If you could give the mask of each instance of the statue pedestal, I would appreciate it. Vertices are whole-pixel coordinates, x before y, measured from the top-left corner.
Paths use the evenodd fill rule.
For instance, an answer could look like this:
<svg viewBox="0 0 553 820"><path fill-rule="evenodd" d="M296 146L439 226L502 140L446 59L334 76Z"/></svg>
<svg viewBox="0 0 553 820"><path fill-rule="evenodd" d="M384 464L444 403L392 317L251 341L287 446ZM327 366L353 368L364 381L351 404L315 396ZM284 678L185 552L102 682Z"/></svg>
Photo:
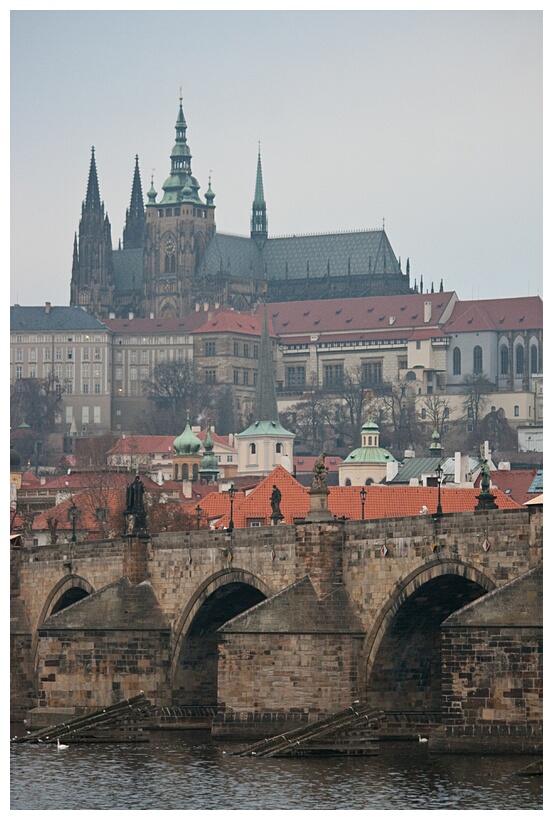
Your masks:
<svg viewBox="0 0 553 820"><path fill-rule="evenodd" d="M329 492L328 488L312 488L309 490L310 502L310 509L305 519L305 523L315 523L320 522L333 521L334 517L328 508L328 498Z"/></svg>
<svg viewBox="0 0 553 820"><path fill-rule="evenodd" d="M477 497L478 502L474 510L481 510L498 509L497 505L495 501L495 496L490 492L484 492L486 491L480 493Z"/></svg>
<svg viewBox="0 0 553 820"><path fill-rule="evenodd" d="M272 515L271 516L271 526L275 526L279 524L280 522L284 520L284 515L281 513L277 513Z"/></svg>

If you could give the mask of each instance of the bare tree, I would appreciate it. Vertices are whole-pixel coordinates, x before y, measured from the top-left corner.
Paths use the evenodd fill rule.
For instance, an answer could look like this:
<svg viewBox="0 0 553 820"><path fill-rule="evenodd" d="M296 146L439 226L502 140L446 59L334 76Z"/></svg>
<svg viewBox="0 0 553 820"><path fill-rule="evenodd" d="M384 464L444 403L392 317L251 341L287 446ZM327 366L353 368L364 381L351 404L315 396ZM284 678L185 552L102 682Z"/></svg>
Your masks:
<svg viewBox="0 0 553 820"><path fill-rule="evenodd" d="M427 424L431 426L432 431L437 430L440 436L440 439L443 443L444 435L444 429L451 412L451 405L449 401L442 396L435 394L429 394L424 397L422 404L425 412Z"/></svg>
<svg viewBox="0 0 553 820"><path fill-rule="evenodd" d="M10 423L12 428L16 428L23 422L30 426L35 433L41 436L54 430L56 418L61 411L63 389L52 374L47 378L31 378L19 379L11 385L10 400Z"/></svg>
<svg viewBox="0 0 553 820"><path fill-rule="evenodd" d="M156 364L152 379L144 384L151 406L149 410L141 415L140 427L150 434L167 435L177 434L182 429L188 410L192 419L205 414L205 410L210 406L215 388L200 381L198 369L192 362L172 362Z"/></svg>
<svg viewBox="0 0 553 820"><path fill-rule="evenodd" d="M464 417L468 424L472 424L472 434L468 439L473 443L480 439L479 429L480 421L490 393L494 392L495 387L486 374L472 374L464 377L462 395L463 393L463 405Z"/></svg>
<svg viewBox="0 0 553 820"><path fill-rule="evenodd" d="M300 401L290 407L285 413L281 414L283 426L296 434L300 444L307 451L317 455L324 448L325 436L325 426L328 413L329 396L318 388L316 380L314 378Z"/></svg>

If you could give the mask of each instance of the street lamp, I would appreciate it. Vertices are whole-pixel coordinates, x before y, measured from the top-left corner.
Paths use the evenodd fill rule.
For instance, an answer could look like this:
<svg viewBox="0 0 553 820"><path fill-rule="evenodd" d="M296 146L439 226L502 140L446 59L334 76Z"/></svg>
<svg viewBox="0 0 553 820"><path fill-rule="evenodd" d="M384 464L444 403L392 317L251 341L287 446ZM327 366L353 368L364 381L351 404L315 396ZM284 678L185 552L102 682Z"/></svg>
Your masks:
<svg viewBox="0 0 553 820"><path fill-rule="evenodd" d="M360 489L361 506L362 520L364 520L365 514L365 502L367 494L365 487L362 487L361 491Z"/></svg>
<svg viewBox="0 0 553 820"><path fill-rule="evenodd" d="M73 500L72 503L68 510L68 519L72 526L72 534L71 541L74 543L76 540L76 524L78 517L80 513L80 510L75 504Z"/></svg>
<svg viewBox="0 0 553 820"><path fill-rule="evenodd" d="M228 490L229 497L230 503L230 519L229 524L228 531L232 533L234 528L233 513L233 507L234 497L236 493L236 489L234 485L231 485Z"/></svg>
<svg viewBox="0 0 553 820"><path fill-rule="evenodd" d="M198 504L196 508L197 526L198 531L200 528L200 523L202 511L201 510L201 506Z"/></svg>
<svg viewBox="0 0 553 820"><path fill-rule="evenodd" d="M437 508L436 512L436 516L440 516L443 514L441 502L441 483L443 472L441 465L438 465L436 472L437 476L438 498Z"/></svg>

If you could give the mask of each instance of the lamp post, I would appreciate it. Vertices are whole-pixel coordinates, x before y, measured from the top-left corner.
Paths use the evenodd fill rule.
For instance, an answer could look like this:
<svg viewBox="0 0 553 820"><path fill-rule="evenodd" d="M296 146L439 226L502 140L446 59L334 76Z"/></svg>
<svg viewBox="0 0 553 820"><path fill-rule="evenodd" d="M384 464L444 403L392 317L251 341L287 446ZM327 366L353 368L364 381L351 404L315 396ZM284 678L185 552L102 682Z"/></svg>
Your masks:
<svg viewBox="0 0 553 820"><path fill-rule="evenodd" d="M196 508L197 527L198 531L200 529L201 511L202 513L201 508L199 504L198 504Z"/></svg>
<svg viewBox="0 0 553 820"><path fill-rule="evenodd" d="M76 524L80 511L75 504L73 500L72 503L68 510L68 519L72 526L72 535L71 540L74 544L76 540Z"/></svg>
<svg viewBox="0 0 553 820"><path fill-rule="evenodd" d="M232 484L228 490L229 497L230 503L230 519L229 524L228 531L232 533L234 528L233 513L233 507L234 497L236 493L236 488Z"/></svg>
<svg viewBox="0 0 553 820"><path fill-rule="evenodd" d="M437 476L438 498L436 513L436 516L440 516L443 514L441 502L441 481L443 473L443 468L439 464L436 470Z"/></svg>
<svg viewBox="0 0 553 820"><path fill-rule="evenodd" d="M367 493L364 486L360 491L361 505L362 520L364 520L365 514L365 502L367 494Z"/></svg>

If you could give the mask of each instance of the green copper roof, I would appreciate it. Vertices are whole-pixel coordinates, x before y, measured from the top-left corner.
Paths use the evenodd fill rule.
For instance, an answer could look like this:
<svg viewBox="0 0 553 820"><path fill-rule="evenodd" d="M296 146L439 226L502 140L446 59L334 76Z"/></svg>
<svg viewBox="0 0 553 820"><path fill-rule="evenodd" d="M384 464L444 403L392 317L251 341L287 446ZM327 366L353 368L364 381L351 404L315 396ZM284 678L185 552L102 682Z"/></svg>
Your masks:
<svg viewBox="0 0 553 820"><path fill-rule="evenodd" d="M181 96L179 106L179 110L175 126L176 134L176 140L171 155L171 170L170 175L162 186L164 193L160 205L178 204L185 201L204 204L198 194L200 185L192 175L191 166L191 152L186 139L186 123L183 112Z"/></svg>
<svg viewBox="0 0 553 820"><path fill-rule="evenodd" d="M383 448L377 447L362 447L353 451L344 459L344 463L361 463L365 464L370 463L376 464L378 463L395 462L396 460L391 453Z"/></svg>
<svg viewBox="0 0 553 820"><path fill-rule="evenodd" d="M199 452L201 445L201 441L192 431L190 426L189 419L187 419L186 427L180 436L175 439L173 443L176 455L194 454Z"/></svg>
<svg viewBox="0 0 553 820"><path fill-rule="evenodd" d="M256 182L254 198L254 202L253 203L254 207L260 207L265 205L262 174L261 157L259 147L257 167Z"/></svg>
<svg viewBox="0 0 553 820"><path fill-rule="evenodd" d="M246 430L238 434L237 437L244 437L261 436L265 437L270 436L280 438L289 437L293 437L296 435L283 428L279 421L256 421L249 426Z"/></svg>
<svg viewBox="0 0 553 820"><path fill-rule="evenodd" d="M440 437L437 429L435 429L432 434L432 442L429 447L430 451L437 451L441 452L443 448L440 442Z"/></svg>
<svg viewBox="0 0 553 820"><path fill-rule="evenodd" d="M379 431L379 426L371 419L373 418L369 418L365 423L362 428L362 431L369 432L373 432L378 433Z"/></svg>
<svg viewBox="0 0 553 820"><path fill-rule="evenodd" d="M201 459L200 466L200 475L204 477L213 477L215 478L218 473L218 467L217 456L213 453L214 445L214 441L210 431L210 427L208 424L206 435L204 441L204 453Z"/></svg>

